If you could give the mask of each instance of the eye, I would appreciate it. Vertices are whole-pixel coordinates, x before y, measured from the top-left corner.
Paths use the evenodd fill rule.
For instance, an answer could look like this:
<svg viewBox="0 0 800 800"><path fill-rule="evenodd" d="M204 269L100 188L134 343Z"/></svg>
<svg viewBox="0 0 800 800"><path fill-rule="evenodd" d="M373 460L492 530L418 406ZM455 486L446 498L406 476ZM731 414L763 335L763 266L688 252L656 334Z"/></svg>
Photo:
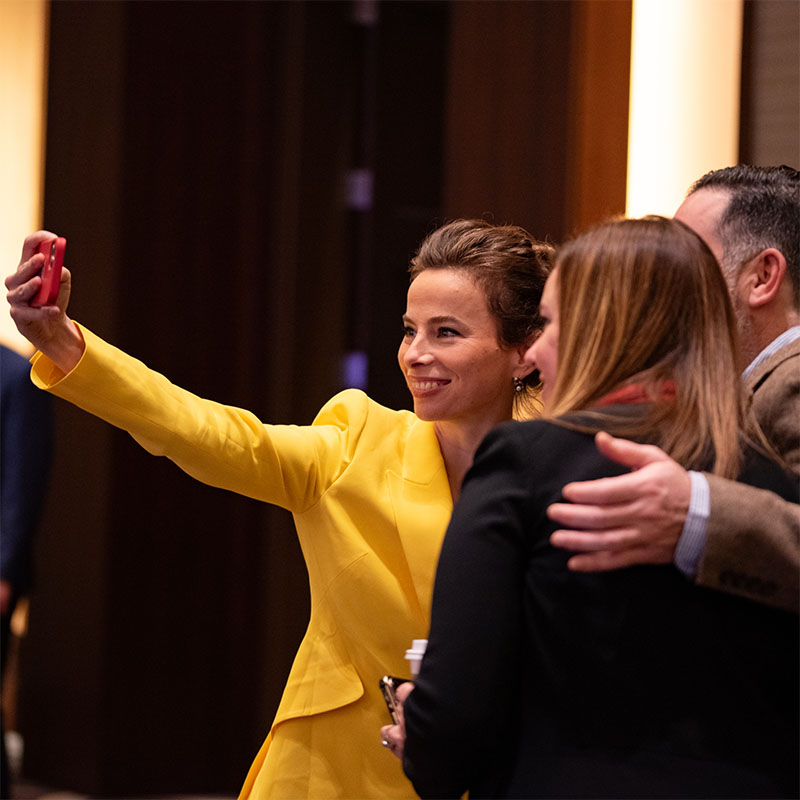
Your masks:
<svg viewBox="0 0 800 800"><path fill-rule="evenodd" d="M440 327L437 331L437 336L444 338L459 336L461 335L458 331L452 328L444 327Z"/></svg>
<svg viewBox="0 0 800 800"><path fill-rule="evenodd" d="M403 329L403 338L411 338L415 336L416 332L413 328L407 325L404 325L402 331Z"/></svg>

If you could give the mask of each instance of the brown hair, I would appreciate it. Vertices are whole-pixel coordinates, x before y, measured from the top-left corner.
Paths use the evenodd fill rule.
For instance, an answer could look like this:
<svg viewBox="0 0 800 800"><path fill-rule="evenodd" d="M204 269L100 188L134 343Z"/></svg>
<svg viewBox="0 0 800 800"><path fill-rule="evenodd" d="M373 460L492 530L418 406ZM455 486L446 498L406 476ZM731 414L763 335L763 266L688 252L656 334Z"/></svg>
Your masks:
<svg viewBox="0 0 800 800"><path fill-rule="evenodd" d="M559 286L559 324L558 367L548 416L590 407L609 392L629 383L643 384L654 401L645 418L620 419L598 409L581 416L592 420L591 430L607 429L619 435L635 437L657 433L656 443L686 468L706 468L713 463L714 473L735 478L741 462L740 430L761 441L758 429L747 411L736 359L735 321L725 282L715 258L701 238L681 222L661 217L609 221L584 233L562 247L556 262ZM663 381L675 382L675 401L659 401Z"/></svg>
<svg viewBox="0 0 800 800"><path fill-rule="evenodd" d="M411 283L424 270L447 268L466 272L485 294L489 311L497 325L498 341L506 347L529 346L543 328L538 311L541 295L555 256L555 249L550 245L536 240L522 227L511 225L497 225L481 219L459 219L444 225L427 236L412 259L409 268ZM538 372L524 378L526 391L517 396L517 401L534 400L539 388Z"/></svg>

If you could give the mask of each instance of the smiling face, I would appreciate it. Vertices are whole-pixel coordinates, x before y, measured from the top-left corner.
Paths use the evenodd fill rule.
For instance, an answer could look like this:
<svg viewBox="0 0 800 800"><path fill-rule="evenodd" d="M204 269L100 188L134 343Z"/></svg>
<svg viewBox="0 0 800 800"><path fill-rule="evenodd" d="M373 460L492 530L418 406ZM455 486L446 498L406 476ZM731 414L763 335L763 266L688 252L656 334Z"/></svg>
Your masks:
<svg viewBox="0 0 800 800"><path fill-rule="evenodd" d="M526 372L517 349L504 347L498 342L497 325L488 308L485 294L468 275L455 268L426 269L418 275L409 288L406 312L403 317L404 335L398 354L399 363L414 400L414 412L422 419L430 421L498 421L510 418L513 398L513 378Z"/></svg>
<svg viewBox="0 0 800 800"><path fill-rule="evenodd" d="M538 370L542 384L542 401L546 404L554 386L556 377L558 360L559 326L559 298L557 269L554 269L547 279L540 304L540 315L544 321L544 327L542 333L528 350L525 355L526 362L533 365Z"/></svg>

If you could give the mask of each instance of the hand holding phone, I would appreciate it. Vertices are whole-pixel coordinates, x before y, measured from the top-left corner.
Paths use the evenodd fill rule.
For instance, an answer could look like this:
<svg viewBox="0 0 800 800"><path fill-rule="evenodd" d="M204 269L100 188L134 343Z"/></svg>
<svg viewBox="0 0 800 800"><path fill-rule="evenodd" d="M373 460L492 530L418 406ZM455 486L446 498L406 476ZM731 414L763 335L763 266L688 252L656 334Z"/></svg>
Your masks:
<svg viewBox="0 0 800 800"><path fill-rule="evenodd" d="M66 244L66 240L63 236L41 242L37 251L45 256L45 262L40 273L42 284L39 291L30 302L31 307L38 307L54 304L58 297Z"/></svg>
<svg viewBox="0 0 800 800"><path fill-rule="evenodd" d="M400 724L400 719L398 713L398 702L396 696L396 689L408 680L386 675L380 679L380 687L384 697L385 702L393 720L394 724Z"/></svg>

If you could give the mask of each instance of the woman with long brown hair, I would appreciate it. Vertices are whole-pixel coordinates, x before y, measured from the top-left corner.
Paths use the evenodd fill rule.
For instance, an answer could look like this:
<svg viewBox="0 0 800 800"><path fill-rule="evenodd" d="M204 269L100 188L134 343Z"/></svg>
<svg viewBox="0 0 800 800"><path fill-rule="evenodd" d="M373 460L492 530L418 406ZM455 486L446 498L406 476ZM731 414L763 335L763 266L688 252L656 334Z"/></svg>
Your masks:
<svg viewBox="0 0 800 800"><path fill-rule="evenodd" d="M660 446L685 467L709 470L796 498L796 484L772 458L744 403L736 365L732 314L724 281L713 255L699 237L679 222L654 217L604 223L562 247L539 307L546 327L528 353L543 378L546 419L496 428L479 448L448 528L436 578L429 644L417 682L405 701L405 771L422 797L537 797L797 797L798 784L798 629L794 615L690 584L672 565L643 566L613 573L578 573L566 569L568 554L549 545L554 526L545 513L567 482L619 474L622 468L599 455L592 437L601 430ZM401 755L403 728L397 725L383 731L397 755Z"/></svg>

